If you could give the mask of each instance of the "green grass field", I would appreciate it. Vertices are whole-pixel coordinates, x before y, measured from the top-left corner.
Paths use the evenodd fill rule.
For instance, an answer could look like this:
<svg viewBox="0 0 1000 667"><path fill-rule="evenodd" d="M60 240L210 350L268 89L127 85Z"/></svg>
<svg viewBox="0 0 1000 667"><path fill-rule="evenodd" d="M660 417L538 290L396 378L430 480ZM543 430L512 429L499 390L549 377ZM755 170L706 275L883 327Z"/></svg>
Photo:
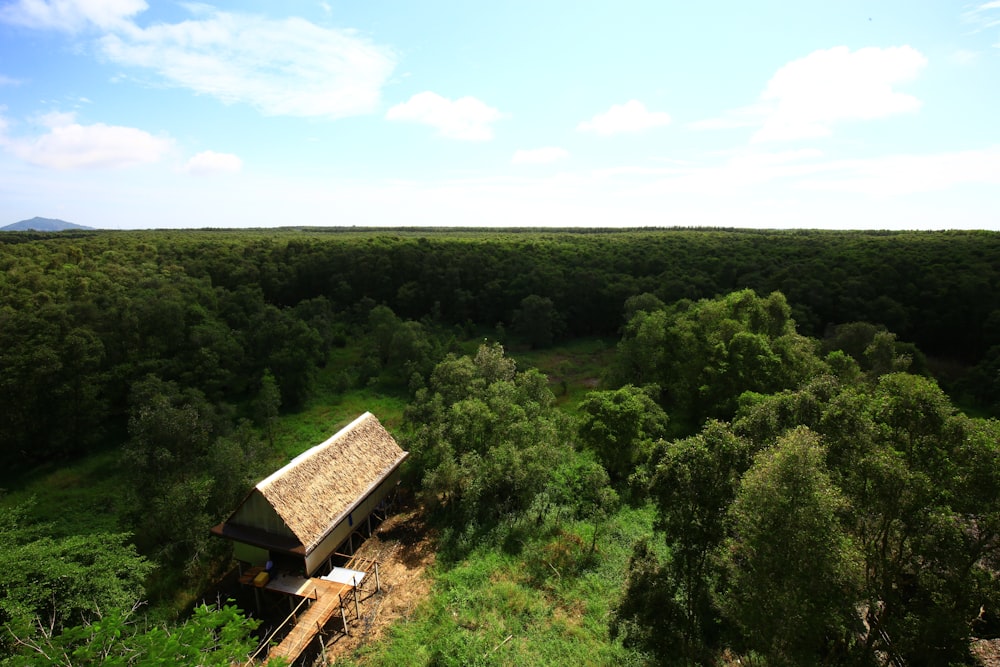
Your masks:
<svg viewBox="0 0 1000 667"><path fill-rule="evenodd" d="M122 530L118 517L126 508L122 507L123 497L121 492L124 483L119 474L117 452L104 451L58 468L48 466L35 470L9 486L0 497L0 512L27 503L30 507L28 518L46 525L45 532L53 537L104 532L118 532Z"/></svg>
<svg viewBox="0 0 1000 667"><path fill-rule="evenodd" d="M556 396L557 405L569 413L575 415L578 406L588 392L602 388L603 375L615 353L615 341L598 338L583 338L542 350L528 350L512 349L508 353L517 360L519 369L536 368L549 377L550 388Z"/></svg>
<svg viewBox="0 0 1000 667"><path fill-rule="evenodd" d="M345 657L338 663L380 666L429 665L646 665L646 657L627 650L609 638L608 621L612 606L623 588L626 566L636 540L652 531L653 509L624 508L602 526L595 553L590 551L593 526L584 522L558 522L551 517L542 528L515 524L498 527L467 555L453 563L441 558L431 571L434 582L430 595L407 619L397 622L383 641L363 647L356 655Z"/></svg>

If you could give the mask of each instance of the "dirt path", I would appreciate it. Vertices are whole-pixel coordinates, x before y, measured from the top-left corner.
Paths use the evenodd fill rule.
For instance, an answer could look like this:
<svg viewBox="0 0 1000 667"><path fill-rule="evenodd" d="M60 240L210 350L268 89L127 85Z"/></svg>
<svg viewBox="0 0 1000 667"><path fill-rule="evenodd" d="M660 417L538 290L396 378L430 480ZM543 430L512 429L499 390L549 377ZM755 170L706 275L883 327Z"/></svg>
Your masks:
<svg viewBox="0 0 1000 667"><path fill-rule="evenodd" d="M971 649L974 657L978 662L981 667L1000 667L1000 640L997 639L989 640L978 639L973 641Z"/></svg>
<svg viewBox="0 0 1000 667"><path fill-rule="evenodd" d="M378 640L392 623L399 619L408 617L419 602L426 598L432 584L425 571L435 560L436 536L427 529L421 509L411 500L402 503L396 513L386 519L356 552L359 557L378 561L382 592L363 600L360 619L351 623L349 636L339 635L331 640L326 650L329 663L349 655L360 646Z"/></svg>

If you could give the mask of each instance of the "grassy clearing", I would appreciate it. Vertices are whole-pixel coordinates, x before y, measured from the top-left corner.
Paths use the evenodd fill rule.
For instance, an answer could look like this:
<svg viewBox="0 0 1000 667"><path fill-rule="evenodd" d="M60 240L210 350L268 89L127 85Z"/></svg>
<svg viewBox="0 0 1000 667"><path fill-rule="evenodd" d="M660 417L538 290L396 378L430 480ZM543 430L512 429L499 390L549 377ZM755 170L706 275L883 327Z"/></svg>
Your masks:
<svg viewBox="0 0 1000 667"><path fill-rule="evenodd" d="M407 399L405 395L394 395L381 393L373 389L365 388L337 394L317 395L300 411L283 415L278 423L275 434L275 456L286 460L325 440L366 411L373 413L388 430L395 432L402 426L402 418Z"/></svg>
<svg viewBox="0 0 1000 667"><path fill-rule="evenodd" d="M517 360L519 369L536 368L549 377L549 385L556 397L557 405L570 414L576 414L578 406L588 392L600 389L604 372L608 367L615 353L615 341L598 338L583 338L542 350L513 350L509 353Z"/></svg>
<svg viewBox="0 0 1000 667"><path fill-rule="evenodd" d="M47 534L54 537L105 532L117 532L122 530L118 517L124 509L121 490L125 482L118 467L118 452L104 451L59 468L41 468L16 481L0 497L0 511L7 511L11 508L25 504L30 505L29 519L45 524Z"/></svg>
<svg viewBox="0 0 1000 667"><path fill-rule="evenodd" d="M535 526L533 520L497 528L461 561L449 564L439 560L432 573L435 581L431 594L406 621L396 624L385 641L366 647L351 659L359 664L377 666L416 665L566 665L645 664L645 658L611 641L608 632L609 613L623 586L626 566L636 540L651 531L653 510L624 508L602 530L595 553L589 552L593 526L582 522L558 523L551 518L542 526Z"/></svg>

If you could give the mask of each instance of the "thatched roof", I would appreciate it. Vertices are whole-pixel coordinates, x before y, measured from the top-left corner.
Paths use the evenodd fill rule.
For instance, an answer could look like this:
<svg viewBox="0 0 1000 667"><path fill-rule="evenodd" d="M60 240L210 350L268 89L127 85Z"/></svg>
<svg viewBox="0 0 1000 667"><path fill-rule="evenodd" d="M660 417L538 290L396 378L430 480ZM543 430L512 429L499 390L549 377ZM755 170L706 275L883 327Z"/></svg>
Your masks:
<svg viewBox="0 0 1000 667"><path fill-rule="evenodd" d="M407 455L372 413L365 413L326 441L308 450L259 483L251 494L259 493L300 542L307 552L311 551L351 510L362 499L399 465Z"/></svg>

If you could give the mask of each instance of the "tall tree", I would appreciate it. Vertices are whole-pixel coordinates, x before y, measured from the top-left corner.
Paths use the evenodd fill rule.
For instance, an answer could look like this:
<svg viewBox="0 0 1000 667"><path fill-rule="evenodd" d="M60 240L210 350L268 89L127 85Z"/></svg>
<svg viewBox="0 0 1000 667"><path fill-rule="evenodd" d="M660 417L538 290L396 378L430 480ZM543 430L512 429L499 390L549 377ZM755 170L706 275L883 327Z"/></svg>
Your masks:
<svg viewBox="0 0 1000 667"><path fill-rule="evenodd" d="M195 608L190 617L175 625L152 624L138 616L134 609L111 609L98 611L81 624L70 627L59 633L44 631L37 636L17 637L19 651L0 663L6 667L32 667L41 664L81 667L155 667L167 665L198 665L204 667L229 667L235 664L243 664L258 643L251 633L260 622L246 617L233 604L212 607L202 604Z"/></svg>
<svg viewBox="0 0 1000 667"><path fill-rule="evenodd" d="M703 659L705 648L712 645L717 635L718 615L711 595L720 575L714 555L726 537L726 512L736 495L741 477L750 465L751 447L749 442L733 434L726 424L712 420L695 436L665 444L649 489L657 507L656 527L664 536L670 557L663 569L663 575L674 580L678 598L682 603L682 653L692 660Z"/></svg>
<svg viewBox="0 0 1000 667"><path fill-rule="evenodd" d="M823 449L816 434L799 428L782 437L775 446L761 453L745 476L729 513L734 533L724 552L730 582L721 603L730 620L742 627L751 646L779 665L815 664L831 657L830 651L843 648L860 627L856 609L862 588L861 555L849 534L843 528L839 519L845 508L845 499L826 474Z"/></svg>
<svg viewBox="0 0 1000 667"><path fill-rule="evenodd" d="M174 567L185 565L198 569L202 554L216 543L208 541L208 529L236 500L235 496L246 484L256 440L245 428L230 437L231 426L198 391L181 389L178 385L150 376L134 386L128 441L123 450L121 462L131 483L128 491L136 541L142 552Z"/></svg>
<svg viewBox="0 0 1000 667"><path fill-rule="evenodd" d="M616 390L590 392L579 406L581 415L579 432L582 442L594 451L615 482L622 482L632 474L638 465L647 463L655 442L666 435L668 418L652 396L657 388L641 389L631 384Z"/></svg>
<svg viewBox="0 0 1000 667"><path fill-rule="evenodd" d="M913 665L945 664L965 659L972 625L983 607L989 617L996 607L997 577L992 573L999 553L995 512L1000 496L995 478L998 423L958 415L940 388L929 378L904 374L887 374L849 383L823 376L797 390L770 396L745 396L733 429L764 446L779 440L784 432L801 424L823 435L828 473L849 502L844 524L859 546L864 558L866 620L869 628L864 651L894 654Z"/></svg>
<svg viewBox="0 0 1000 667"><path fill-rule="evenodd" d="M274 444L274 431L281 404L281 394L275 378L269 369L265 369L257 396L254 402L254 415L258 425L264 432L268 440L268 444L273 448Z"/></svg>
<svg viewBox="0 0 1000 667"><path fill-rule="evenodd" d="M797 334L789 305L782 293L776 292L761 298L749 289L714 299L694 303L683 301L661 311L638 310L626 326L619 347L619 357L613 378L622 383L657 383L663 390L663 406L681 426L691 432L708 417L728 418L735 412L738 397L746 390L767 393L798 385L821 369L815 342Z"/></svg>
<svg viewBox="0 0 1000 667"><path fill-rule="evenodd" d="M550 346L554 339L561 335L564 327L563 319L551 298L530 294L522 299L519 308L514 311L511 324L514 332L524 337L533 348L540 348Z"/></svg>
<svg viewBox="0 0 1000 667"><path fill-rule="evenodd" d="M420 389L405 416L415 432L409 443L419 468L425 471L423 479L424 498L433 506L443 505L469 520L492 521L499 517L523 511L545 487L552 472L568 455L568 423L554 408L554 398L543 375L535 370L517 372L515 362L506 356L502 347L495 344L480 346L475 358L450 356L435 367L428 388Z"/></svg>

